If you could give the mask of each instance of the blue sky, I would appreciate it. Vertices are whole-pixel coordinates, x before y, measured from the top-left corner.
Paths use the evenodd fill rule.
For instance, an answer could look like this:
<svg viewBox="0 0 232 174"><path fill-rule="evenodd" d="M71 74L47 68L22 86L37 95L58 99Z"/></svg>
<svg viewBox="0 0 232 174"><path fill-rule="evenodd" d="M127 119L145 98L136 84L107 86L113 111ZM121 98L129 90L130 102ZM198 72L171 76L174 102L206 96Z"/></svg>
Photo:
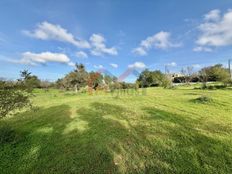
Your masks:
<svg viewBox="0 0 232 174"><path fill-rule="evenodd" d="M178 72L183 66L193 66L196 70L203 66L218 63L226 64L228 58L232 58L232 10L232 0L194 0L190 1L182 0L158 0L154 1L130 0L103 0L99 1L85 0L68 0L64 1L58 0L0 0L0 77L12 79L18 78L20 70L27 69L38 76L42 79L55 80L65 75L73 69L73 64L77 62L85 64L89 71L104 68L117 76L121 74L129 68L135 68L139 70L146 68L163 70L166 64L172 72ZM133 80L133 77L129 77L128 81Z"/></svg>

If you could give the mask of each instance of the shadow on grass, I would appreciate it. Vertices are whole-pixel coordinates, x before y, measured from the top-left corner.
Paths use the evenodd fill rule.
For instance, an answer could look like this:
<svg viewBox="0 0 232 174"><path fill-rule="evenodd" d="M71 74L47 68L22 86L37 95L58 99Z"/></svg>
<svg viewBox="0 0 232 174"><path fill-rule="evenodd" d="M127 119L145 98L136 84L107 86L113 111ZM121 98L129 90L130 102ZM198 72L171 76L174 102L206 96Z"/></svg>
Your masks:
<svg viewBox="0 0 232 174"><path fill-rule="evenodd" d="M154 108L142 108L146 115L140 116L136 113L121 106L104 103L95 102L88 107L81 108L76 111L77 116L73 117L69 106L63 105L47 108L41 108L36 112L27 112L20 115L9 123L17 130L22 132L23 139L17 143L4 145L0 147L0 158L1 156L0 169L1 173L195 173L230 173L232 164L231 159L232 152L230 145L217 139L205 135L196 129L197 121Z"/></svg>
<svg viewBox="0 0 232 174"><path fill-rule="evenodd" d="M112 155L107 150L107 149L98 145L99 142L96 142L93 134L91 135L88 131L83 133L76 130L72 130L66 133L67 126L75 120L75 119L71 117L70 107L66 105L60 105L58 106L52 107L45 109L41 108L36 112L28 112L20 114L14 119L10 119L9 123L16 131L20 131L22 136L21 140L15 143L5 144L0 147L0 158L1 156L0 169L1 173L117 173L117 167L113 162Z"/></svg>
<svg viewBox="0 0 232 174"><path fill-rule="evenodd" d="M113 105L105 103L97 103L92 104L90 108L83 108L77 111L81 119L87 121L89 126L88 134L93 135L99 147L106 149L113 154L114 163L118 163L119 171L123 173L194 173L192 172L201 173L223 173L231 172L231 167L232 163L230 142L224 142L219 139L208 136L196 128L199 123L199 121L192 118L174 114L154 108L143 108L147 116L138 116L134 111L128 110L121 106ZM220 130L220 134L227 134L229 129L218 124L213 130ZM202 127L202 129L208 129L206 127Z"/></svg>
<svg viewBox="0 0 232 174"><path fill-rule="evenodd" d="M231 140L227 141L223 141L218 137L213 137L212 133L220 133L221 135L232 134L232 129L228 126L223 126L219 124L215 125L215 124L209 122L206 126L199 121L192 118L174 114L150 107L144 109L150 116L146 121L152 122L156 122L159 127L164 130L167 140L175 144L171 149L167 149L164 156L164 161L168 161L173 167L174 171L176 170L177 173L181 172L186 173L193 173L193 171L197 173L231 173L232 169L232 155ZM150 132L154 134L156 132ZM209 132L211 135L207 135ZM207 133L202 133L205 131Z"/></svg>

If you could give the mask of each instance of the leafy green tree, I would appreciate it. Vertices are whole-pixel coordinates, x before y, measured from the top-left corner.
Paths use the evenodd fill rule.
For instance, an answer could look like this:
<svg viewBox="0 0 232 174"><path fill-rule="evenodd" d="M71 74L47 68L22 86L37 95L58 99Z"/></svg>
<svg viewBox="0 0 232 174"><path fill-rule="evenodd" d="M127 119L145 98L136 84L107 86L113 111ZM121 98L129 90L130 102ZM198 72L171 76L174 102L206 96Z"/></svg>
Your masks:
<svg viewBox="0 0 232 174"><path fill-rule="evenodd" d="M33 75L30 74L32 73L27 71L29 70L24 70L20 72L21 79L18 80L20 81L18 82L23 83L24 86L29 90L33 90L35 88L41 87L40 86L41 81L39 80L37 76Z"/></svg>
<svg viewBox="0 0 232 174"><path fill-rule="evenodd" d="M140 87L149 87L153 82L151 74L151 73L152 72L147 69L146 69L142 72L141 73L138 78L137 81L138 82Z"/></svg>
<svg viewBox="0 0 232 174"><path fill-rule="evenodd" d="M206 86L206 82L209 81L219 81L225 83L223 84L227 84L230 80L230 75L228 69L224 68L222 64L217 64L215 65L203 68L199 71L199 74L202 80L203 81L205 86Z"/></svg>
<svg viewBox="0 0 232 174"><path fill-rule="evenodd" d="M138 83L140 87L145 87L160 86L164 86L162 85L167 84L168 80L168 79L165 74L164 75L161 71L155 70L157 71L150 71L147 69L142 72L141 73L137 80L137 84Z"/></svg>
<svg viewBox="0 0 232 174"><path fill-rule="evenodd" d="M25 84L30 88L36 88L40 87L40 85L41 81L39 80L37 76L33 75L34 76L30 76L27 80L26 78Z"/></svg>
<svg viewBox="0 0 232 174"><path fill-rule="evenodd" d="M76 92L82 87L85 87L87 84L89 75L87 71L85 70L85 66L82 64L78 64L74 65L76 66L75 70L66 75L63 80L63 84L66 89L73 88L74 88Z"/></svg>
<svg viewBox="0 0 232 174"><path fill-rule="evenodd" d="M103 77L106 84L109 85L117 82L117 78L114 76L106 75Z"/></svg>

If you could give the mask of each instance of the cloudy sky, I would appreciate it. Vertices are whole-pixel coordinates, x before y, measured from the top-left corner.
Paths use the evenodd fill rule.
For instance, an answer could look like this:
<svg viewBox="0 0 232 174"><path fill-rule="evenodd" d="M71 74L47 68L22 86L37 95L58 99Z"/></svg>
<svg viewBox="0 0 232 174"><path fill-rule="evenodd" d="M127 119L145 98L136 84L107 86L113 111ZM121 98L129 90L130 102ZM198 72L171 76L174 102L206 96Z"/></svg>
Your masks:
<svg viewBox="0 0 232 174"><path fill-rule="evenodd" d="M27 69L38 76L42 79L55 80L72 70L75 63L83 63L89 71L105 68L114 75L119 76L129 68L135 68L139 70L146 68L164 70L164 65L168 66L170 71L177 72L184 66L193 66L196 70L203 66L219 63L226 64L228 58L232 58L232 0L194 0L190 1L182 0L159 0L153 1L133 0L101 0L97 1L89 0L39 0L0 0L0 77L12 79L18 78L19 71L23 69ZM128 77L130 81L134 77Z"/></svg>

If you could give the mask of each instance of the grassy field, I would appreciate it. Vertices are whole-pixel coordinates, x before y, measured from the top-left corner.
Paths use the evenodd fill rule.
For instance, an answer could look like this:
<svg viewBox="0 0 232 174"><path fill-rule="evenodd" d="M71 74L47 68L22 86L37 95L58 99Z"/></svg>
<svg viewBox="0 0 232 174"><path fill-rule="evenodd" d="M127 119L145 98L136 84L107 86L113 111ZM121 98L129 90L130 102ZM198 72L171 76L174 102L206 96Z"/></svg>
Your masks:
<svg viewBox="0 0 232 174"><path fill-rule="evenodd" d="M89 95L85 94L79 95L51 90L47 92L35 90L34 104L38 108L33 111L26 111L1 120L0 127L7 125L12 128L12 139L0 145L0 173L90 173L213 173L232 173L232 90L199 90L188 87L179 87L175 89L165 89L157 88L147 89L145 95L132 95L122 94L118 96L107 94ZM210 97L211 101L196 100L203 95Z"/></svg>

